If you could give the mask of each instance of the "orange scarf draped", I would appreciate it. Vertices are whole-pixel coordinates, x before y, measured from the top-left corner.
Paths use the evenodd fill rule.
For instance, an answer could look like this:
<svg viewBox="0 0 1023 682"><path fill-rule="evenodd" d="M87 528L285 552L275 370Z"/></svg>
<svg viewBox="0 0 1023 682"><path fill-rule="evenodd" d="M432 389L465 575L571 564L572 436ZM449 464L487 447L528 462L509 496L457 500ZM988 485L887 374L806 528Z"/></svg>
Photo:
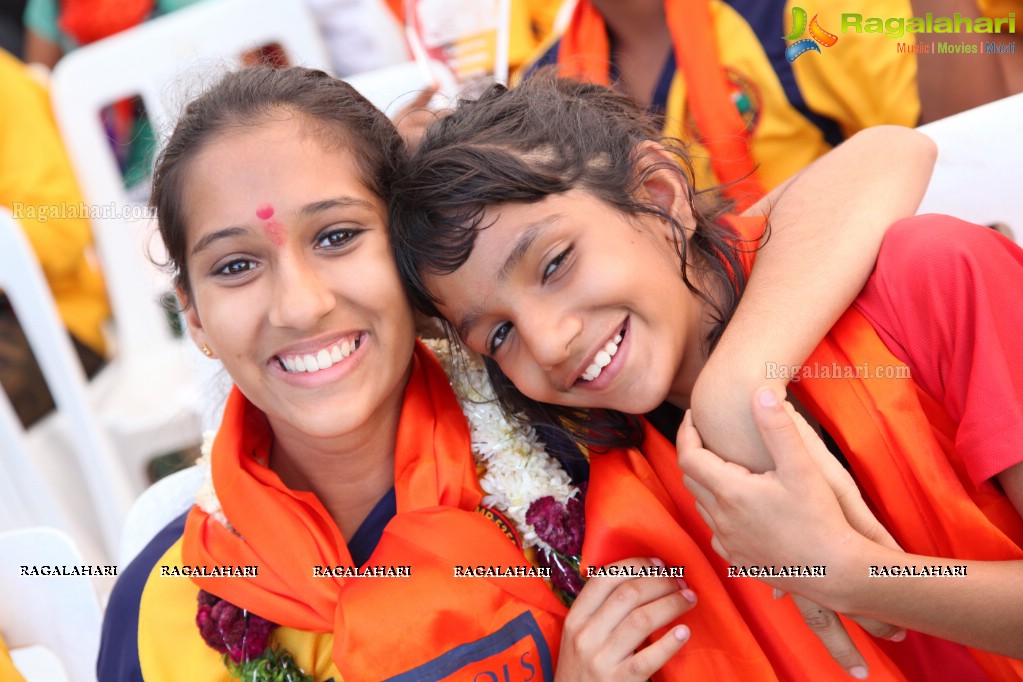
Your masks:
<svg viewBox="0 0 1023 682"><path fill-rule="evenodd" d="M989 481L979 486L972 482L955 447L956 425L941 405L910 379L855 379L864 363L872 371L879 371L906 366L889 351L869 321L855 308L848 309L803 365L827 368L832 377L803 378L788 388L833 437L850 464L854 477L879 519L906 551L929 556L989 561L1023 560L1023 521L1005 494ZM1006 682L1023 680L1023 661L962 646L991 679ZM763 233L764 218L732 217L728 224L743 239L755 239ZM751 270L757 251L741 248L736 253L747 273Z"/></svg>
<svg viewBox="0 0 1023 682"><path fill-rule="evenodd" d="M236 534L195 507L188 517L183 544L184 562L190 565L258 565L258 577L243 579L192 579L204 589L286 627L334 634L333 661L346 679L384 679L445 658L441 655L502 631L528 613L546 644L534 646L520 637L474 666L429 673L439 679L472 679L475 674L525 662L541 674L538 658L549 647L549 659L556 660L565 608L539 578L452 578L454 565L526 565L522 552L494 524L476 511L482 497L472 459L467 427L443 369L426 349L418 345L399 423L395 457L396 516L390 521L366 566L411 566L411 578L313 578L313 565L350 565L353 561L340 532L322 504L312 494L289 490L272 471L256 462L267 455L271 438L265 418L236 389L231 396L213 450L212 475L220 503ZM647 441L654 445L649 461L635 451L616 451L593 457L587 498L583 569L635 556L662 558L667 565L684 565L686 579L699 596L699 604L679 620L691 627L692 639L654 679L845 680L846 674L830 659L788 602L771 601L769 588L751 579L723 579L726 569L710 548L710 535L698 515L676 467L673 446L651 430ZM898 679L876 653L865 636L857 641L872 666L872 679Z"/></svg>
<svg viewBox="0 0 1023 682"><path fill-rule="evenodd" d="M687 104L702 138L698 141L707 148L714 173L726 196L735 202L737 212L743 211L766 193L754 173L756 166L750 152L750 134L729 93L728 79L719 57L708 0L665 0L665 14L675 51L678 67L686 82L688 91ZM588 0L578 0L571 23L561 39L557 61L563 75L610 86L611 56L609 38L603 17Z"/></svg>
<svg viewBox="0 0 1023 682"><path fill-rule="evenodd" d="M312 493L289 490L272 471L256 462L266 459L272 438L265 418L235 389L231 394L212 454L212 477L223 510L238 534L232 532L195 506L187 519L183 547L184 562L196 565L257 565L258 577L244 580L194 579L204 589L282 625L299 630L334 633L333 659L347 679L382 679L420 666L455 646L483 638L529 610L547 640L557 644L565 608L540 579L452 579L456 565L525 565L521 552L493 524L476 511L482 497L472 460L467 427L444 372L428 350L417 345L396 439L395 474L397 514L387 526L376 550L365 566L411 566L411 578L313 578L313 566L350 566L354 563L345 542L329 513Z"/></svg>
<svg viewBox="0 0 1023 682"><path fill-rule="evenodd" d="M836 379L811 378L792 385L792 391L840 445L858 482L883 523L906 551L930 556L982 561L1023 560L1023 520L1002 491L989 481L977 486L971 481L955 448L955 425L941 405L909 379ZM855 309L849 309L806 362L855 374L854 366L866 364L872 371L892 367L906 367L886 347L867 319ZM968 652L993 680L1023 680L1023 662L966 647Z"/></svg>

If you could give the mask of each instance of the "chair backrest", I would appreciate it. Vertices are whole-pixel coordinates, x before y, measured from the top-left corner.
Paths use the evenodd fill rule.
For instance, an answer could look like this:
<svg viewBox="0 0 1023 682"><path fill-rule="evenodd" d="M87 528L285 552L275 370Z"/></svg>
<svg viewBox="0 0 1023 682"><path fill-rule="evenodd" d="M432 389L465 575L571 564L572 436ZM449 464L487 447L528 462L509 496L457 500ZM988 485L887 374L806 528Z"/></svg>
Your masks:
<svg viewBox="0 0 1023 682"><path fill-rule="evenodd" d="M1017 242L1023 243L1023 194L1020 190L1020 179L1023 175L1023 94L1019 94L921 126L919 130L932 138L938 145L938 156L931 182L919 209L920 213L945 213L981 224L1005 223L1015 232Z"/></svg>
<svg viewBox="0 0 1023 682"><path fill-rule="evenodd" d="M5 392L0 387L0 532L36 525L45 525L66 529L66 525L59 511L60 507L50 490L43 482L33 462L33 458L22 427ZM4 276L0 271L0 280Z"/></svg>
<svg viewBox="0 0 1023 682"><path fill-rule="evenodd" d="M328 69L329 62L318 31L302 0L207 0L150 21L109 38L72 51L59 62L52 75L51 86L54 111L86 202L110 214L92 224L117 325L116 336L119 354L144 355L155 344L171 341L163 311L154 301L167 288L165 278L146 261L153 224L129 198L100 118L101 109L123 98L139 95L159 139L168 134L188 94L195 94L196 78L212 79L210 72L238 66L242 53L274 43L281 46L292 63Z"/></svg>
<svg viewBox="0 0 1023 682"><path fill-rule="evenodd" d="M193 505L207 469L193 466L166 476L145 490L133 504L126 518L118 562L120 566L127 566L161 529Z"/></svg>
<svg viewBox="0 0 1023 682"><path fill-rule="evenodd" d="M61 661L71 682L95 681L95 663L98 653L101 618L100 606L89 577L84 575L22 575L23 565L30 574L33 567L76 566L86 565L70 538L58 531L46 528L30 528L0 534L0 627L10 649L35 645L41 645L55 654Z"/></svg>
<svg viewBox="0 0 1023 682"><path fill-rule="evenodd" d="M85 374L75 355L68 335L60 320L53 299L38 262L21 228L6 209L0 208L0 288L6 293L37 359L55 402L74 436L71 440L86 487L94 506L106 548L111 556L116 555L122 523L133 495L123 467L116 458L115 452L94 414L87 395Z"/></svg>

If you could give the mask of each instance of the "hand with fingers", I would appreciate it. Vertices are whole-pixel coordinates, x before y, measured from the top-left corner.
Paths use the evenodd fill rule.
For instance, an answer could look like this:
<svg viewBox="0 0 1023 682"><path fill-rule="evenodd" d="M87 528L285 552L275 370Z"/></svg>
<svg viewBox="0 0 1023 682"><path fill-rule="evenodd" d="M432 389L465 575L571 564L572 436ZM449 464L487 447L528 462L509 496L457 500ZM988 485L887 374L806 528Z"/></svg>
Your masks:
<svg viewBox="0 0 1023 682"><path fill-rule="evenodd" d="M655 632L673 623L696 604L696 596L682 579L662 577L635 577L624 575L602 575L589 578L570 609L565 621L555 681L559 682L588 681L646 681L676 654L690 637L688 626L676 624L659 637L650 641ZM664 565L659 560L635 558L617 562L611 565L644 567Z"/></svg>
<svg viewBox="0 0 1023 682"><path fill-rule="evenodd" d="M772 391L765 388L757 392L752 410L760 434L774 461L777 469L758 475L741 466L725 461L704 447L688 413L679 432L677 444L685 485L695 497L697 509L714 534L712 544L715 551L733 565L756 566L825 565L838 553L834 550L859 534L898 551L900 547L867 507L853 479L828 450L812 427L786 403L779 402ZM779 593L790 592L805 621L839 664L855 678L864 679L868 673L866 664L835 611L821 605L828 603L829 589L840 587L824 578L764 578ZM875 636L901 642L906 630L873 619L852 617L861 627Z"/></svg>

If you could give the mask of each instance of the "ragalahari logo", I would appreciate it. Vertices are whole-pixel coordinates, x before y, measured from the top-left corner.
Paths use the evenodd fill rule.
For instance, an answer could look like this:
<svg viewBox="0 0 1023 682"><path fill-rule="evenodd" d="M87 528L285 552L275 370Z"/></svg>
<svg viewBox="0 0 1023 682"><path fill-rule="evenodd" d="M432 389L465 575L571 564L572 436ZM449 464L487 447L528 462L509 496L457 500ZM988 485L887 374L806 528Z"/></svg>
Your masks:
<svg viewBox="0 0 1023 682"><path fill-rule="evenodd" d="M823 29L818 22L819 15L815 14L808 24L806 11L800 7L792 7L792 28L790 33L783 39L790 43L784 52L789 63L809 51L821 52L819 46L830 47L836 44L838 40L838 36ZM802 37L809 32L809 38Z"/></svg>

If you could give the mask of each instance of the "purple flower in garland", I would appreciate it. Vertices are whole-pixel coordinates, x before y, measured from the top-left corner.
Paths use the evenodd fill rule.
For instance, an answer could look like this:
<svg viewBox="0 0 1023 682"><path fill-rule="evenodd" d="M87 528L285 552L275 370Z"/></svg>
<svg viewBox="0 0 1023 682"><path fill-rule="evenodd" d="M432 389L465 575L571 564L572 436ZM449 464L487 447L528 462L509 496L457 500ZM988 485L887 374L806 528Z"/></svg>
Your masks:
<svg viewBox="0 0 1023 682"><path fill-rule="evenodd" d="M201 589L198 594L198 609L196 620L201 636L209 646L222 654L225 665L232 679L247 682L314 682L312 677L305 674L288 651L270 646L270 636L278 625Z"/></svg>
<svg viewBox="0 0 1023 682"><path fill-rule="evenodd" d="M579 571L577 558L562 559L560 553L554 552L549 554L545 552L539 552L537 563L544 567L551 567L551 581L554 588L562 592L571 600L578 595L584 585L584 581Z"/></svg>
<svg viewBox="0 0 1023 682"><path fill-rule="evenodd" d="M569 605L582 588L584 581L579 570L585 527L585 499L587 486L584 482L579 487L579 494L562 504L551 496L542 497L532 502L526 514L526 522L533 527L538 537L551 548L554 552L539 551L539 563L552 569L552 583L554 588L564 594L563 599Z"/></svg>
<svg viewBox="0 0 1023 682"><path fill-rule="evenodd" d="M276 628L275 624L253 613L249 613L229 602L221 599L201 589L198 595L199 607L196 620L201 635L207 644L219 652L228 654L236 664L259 657L268 649L271 632Z"/></svg>

